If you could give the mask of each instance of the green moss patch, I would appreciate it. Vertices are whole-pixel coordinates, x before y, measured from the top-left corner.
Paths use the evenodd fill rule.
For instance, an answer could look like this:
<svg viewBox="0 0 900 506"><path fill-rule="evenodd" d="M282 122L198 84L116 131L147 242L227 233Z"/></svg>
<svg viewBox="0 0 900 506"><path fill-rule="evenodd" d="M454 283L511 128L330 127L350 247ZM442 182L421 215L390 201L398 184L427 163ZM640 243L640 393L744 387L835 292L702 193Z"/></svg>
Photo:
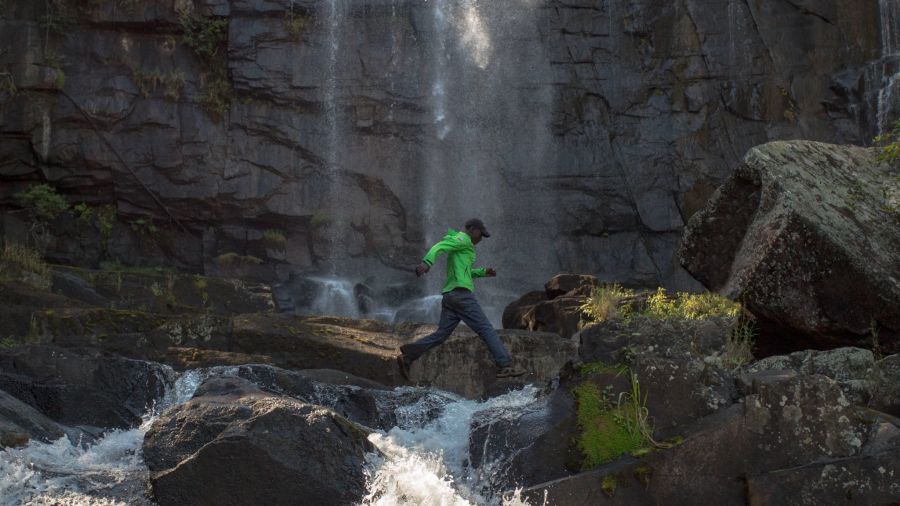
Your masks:
<svg viewBox="0 0 900 506"><path fill-rule="evenodd" d="M612 460L624 454L630 454L651 444L634 421L641 415L635 412L633 403L615 401L606 395L593 383L585 382L576 387L573 392L577 403L577 418L580 431L578 446L584 457L582 465L586 470Z"/></svg>

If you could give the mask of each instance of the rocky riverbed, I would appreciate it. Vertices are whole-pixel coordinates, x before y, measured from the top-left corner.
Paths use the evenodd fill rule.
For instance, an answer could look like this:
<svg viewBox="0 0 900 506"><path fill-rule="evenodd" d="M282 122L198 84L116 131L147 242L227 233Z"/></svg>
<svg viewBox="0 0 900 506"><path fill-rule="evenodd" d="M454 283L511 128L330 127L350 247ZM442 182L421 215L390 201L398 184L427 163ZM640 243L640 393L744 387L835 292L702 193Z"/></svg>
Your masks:
<svg viewBox="0 0 900 506"><path fill-rule="evenodd" d="M743 310L679 317L635 309L674 302L661 293L629 292L616 301L617 316L591 322L582 306L609 286L589 275L561 274L507 306L501 338L528 375L498 381L483 344L471 331L461 326L446 343L413 364L409 382L401 377L395 361L398 346L431 332L435 326L276 312L268 285L164 270L116 268L101 270L46 265L22 248L5 248L0 271L0 502L7 504L295 504L298 500L318 504L592 505L597 504L824 504L838 497L849 504L890 504L900 500L900 369L895 326L896 290L887 289L856 301L851 311L835 312L826 285L835 268L852 269L860 283L897 276L896 231L881 221L894 218L889 194L864 202L837 191L828 197L833 213L859 211L861 218L814 221L816 194L832 187L816 185L806 160L835 159L835 181L856 165L870 171L864 184L893 174L868 151L809 143L757 147L690 225L681 251L686 265L706 283L720 283L742 293ZM727 232L741 237L699 248L705 230L728 218ZM789 276L777 268L787 251L810 244ZM725 270L727 261L699 261L714 248L746 271ZM758 201L729 197L739 187L759 196ZM800 222L809 235L787 233ZM871 226L882 232L877 239L865 236ZM856 323L870 320L868 335Z"/></svg>

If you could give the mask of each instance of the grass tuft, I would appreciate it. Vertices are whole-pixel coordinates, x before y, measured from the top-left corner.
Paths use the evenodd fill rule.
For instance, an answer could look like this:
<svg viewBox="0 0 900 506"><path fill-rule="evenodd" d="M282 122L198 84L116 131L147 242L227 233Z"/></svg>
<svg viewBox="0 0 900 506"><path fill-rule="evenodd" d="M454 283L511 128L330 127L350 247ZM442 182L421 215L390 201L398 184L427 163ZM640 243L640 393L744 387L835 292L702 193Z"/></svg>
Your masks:
<svg viewBox="0 0 900 506"><path fill-rule="evenodd" d="M730 330L720 356L720 363L726 368L736 369L748 364L754 360L752 351L755 341L755 331L751 323L744 318L740 318Z"/></svg>
<svg viewBox="0 0 900 506"><path fill-rule="evenodd" d="M633 290L626 289L617 284L605 284L593 289L590 296L588 296L580 307L581 312L587 316L591 321L599 322L611 320L621 317L626 317L630 312L630 304L621 305L622 300L635 294Z"/></svg>
<svg viewBox="0 0 900 506"><path fill-rule="evenodd" d="M38 251L33 248L13 243L9 243L4 246L0 255L0 280L23 282L39 289L46 290L51 287L51 274L49 266L43 259Z"/></svg>
<svg viewBox="0 0 900 506"><path fill-rule="evenodd" d="M688 319L693 320L706 319L718 316L734 317L738 315L741 308L740 304L734 302L720 295L708 292L697 294L682 292L677 293L674 298L667 296L665 288L659 287L656 293L650 296L647 301L647 309L640 314L653 318L662 319Z"/></svg>

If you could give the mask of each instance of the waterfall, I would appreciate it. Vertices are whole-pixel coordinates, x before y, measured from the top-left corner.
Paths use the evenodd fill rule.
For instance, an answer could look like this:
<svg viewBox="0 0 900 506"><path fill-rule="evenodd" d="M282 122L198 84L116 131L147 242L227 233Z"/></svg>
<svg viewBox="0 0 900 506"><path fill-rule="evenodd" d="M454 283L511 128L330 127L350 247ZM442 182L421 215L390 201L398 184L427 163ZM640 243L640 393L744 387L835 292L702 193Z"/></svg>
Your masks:
<svg viewBox="0 0 900 506"><path fill-rule="evenodd" d="M322 315L336 315L357 318L361 316L354 291L354 283L343 279L319 277L314 277L309 279L318 283L322 286L312 304L308 309L309 314Z"/></svg>
<svg viewBox="0 0 900 506"><path fill-rule="evenodd" d="M879 0L882 47L882 56L881 61L876 63L877 71L876 75L880 78L877 82L878 88L875 120L878 135L889 132L900 114L900 0Z"/></svg>

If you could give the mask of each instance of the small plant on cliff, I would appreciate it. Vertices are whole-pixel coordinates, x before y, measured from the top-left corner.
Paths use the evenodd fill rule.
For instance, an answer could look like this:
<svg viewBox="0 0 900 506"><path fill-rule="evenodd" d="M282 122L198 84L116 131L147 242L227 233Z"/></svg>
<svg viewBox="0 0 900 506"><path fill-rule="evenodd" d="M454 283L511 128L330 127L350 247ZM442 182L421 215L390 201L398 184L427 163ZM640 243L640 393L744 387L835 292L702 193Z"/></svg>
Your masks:
<svg viewBox="0 0 900 506"><path fill-rule="evenodd" d="M69 207L65 199L52 187L46 184L39 184L29 188L28 190L15 194L14 197L17 203L28 211L36 220L50 221L54 219L62 213L66 211Z"/></svg>
<svg viewBox="0 0 900 506"><path fill-rule="evenodd" d="M22 282L40 289L48 289L51 285L51 277L50 268L36 249L26 246L13 243L7 243L0 252L0 279L8 281Z"/></svg>
<svg viewBox="0 0 900 506"><path fill-rule="evenodd" d="M267 248L278 250L284 250L287 242L285 235L282 231L273 229L264 230L263 237L263 241Z"/></svg>
<svg viewBox="0 0 900 506"><path fill-rule="evenodd" d="M295 39L300 37L307 27L309 20L309 16L304 13L299 11L295 12L294 7L292 2L289 10L285 14L285 23L288 33Z"/></svg>
<svg viewBox="0 0 900 506"><path fill-rule="evenodd" d="M257 257L250 255L239 255L233 252L228 252L214 258L214 262L221 267L226 268L235 268L244 266L257 265L261 264L264 262Z"/></svg>
<svg viewBox="0 0 900 506"><path fill-rule="evenodd" d="M45 0L45 12L40 18L40 25L46 32L46 37L49 38L49 33L62 34L71 33L71 28L75 25L76 21L75 15L77 10L67 5L65 0Z"/></svg>
<svg viewBox="0 0 900 506"><path fill-rule="evenodd" d="M873 142L881 147L881 151L879 158L892 164L896 164L900 163L900 119L893 124L892 130L876 137Z"/></svg>
<svg viewBox="0 0 900 506"><path fill-rule="evenodd" d="M224 77L220 77L213 80L204 87L204 92L201 98L201 102L206 109L218 118L222 117L229 111L231 103L233 91L230 82Z"/></svg>
<svg viewBox="0 0 900 506"><path fill-rule="evenodd" d="M102 247L105 252L108 247L108 242L111 237L114 226L116 222L117 214L117 208L113 205L105 205L100 207L97 213L97 222L101 236Z"/></svg>
<svg viewBox="0 0 900 506"><path fill-rule="evenodd" d="M30 218L30 234L34 244L43 250L48 241L47 228L48 224L69 208L68 204L64 198L57 193L56 189L46 184L38 184L14 195L15 202L22 207L22 211L27 212Z"/></svg>
<svg viewBox="0 0 900 506"><path fill-rule="evenodd" d="M592 321L600 322L614 319L621 316L626 317L631 312L631 308L630 304L621 304L622 300L635 294L633 290L623 288L618 284L605 284L593 289L590 296L588 296L580 307L581 312L585 315Z"/></svg>
<svg viewBox="0 0 900 506"><path fill-rule="evenodd" d="M182 41L194 50L197 55L211 61L219 52L224 44L227 35L228 19L193 15L185 11L180 11L178 15L182 31Z"/></svg>
<svg viewBox="0 0 900 506"><path fill-rule="evenodd" d="M148 97L159 89L161 89L165 98L176 101L180 98L185 85L185 74L180 70L175 70L167 72L156 70L146 72L135 67L132 71L132 79L140 90L142 96Z"/></svg>
<svg viewBox="0 0 900 506"><path fill-rule="evenodd" d="M729 331L720 358L720 362L722 366L733 369L739 368L752 362L754 358L752 351L755 341L755 332L751 323L744 318L740 318Z"/></svg>
<svg viewBox="0 0 900 506"><path fill-rule="evenodd" d="M16 96L19 90L16 85L11 72L7 70L2 71L4 72L0 72L0 93L5 93L11 96Z"/></svg>

